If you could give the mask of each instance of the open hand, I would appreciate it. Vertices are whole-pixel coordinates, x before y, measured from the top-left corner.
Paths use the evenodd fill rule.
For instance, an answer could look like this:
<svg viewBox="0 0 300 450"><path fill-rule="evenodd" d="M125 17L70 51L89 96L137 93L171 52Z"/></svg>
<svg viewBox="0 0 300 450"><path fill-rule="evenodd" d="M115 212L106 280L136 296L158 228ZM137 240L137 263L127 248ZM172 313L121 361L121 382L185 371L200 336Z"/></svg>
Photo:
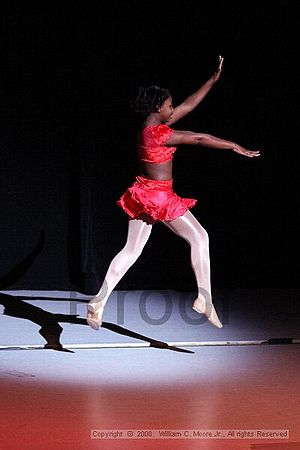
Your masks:
<svg viewBox="0 0 300 450"><path fill-rule="evenodd" d="M248 150L241 146L237 144L235 144L234 148L233 146L233 151L242 155L252 158L252 157L256 157L260 156L260 151L254 151Z"/></svg>
<svg viewBox="0 0 300 450"><path fill-rule="evenodd" d="M213 75L213 80L216 81L219 79L222 69L223 62L224 60L224 56L223 58L220 54L219 56L218 65L217 69Z"/></svg>

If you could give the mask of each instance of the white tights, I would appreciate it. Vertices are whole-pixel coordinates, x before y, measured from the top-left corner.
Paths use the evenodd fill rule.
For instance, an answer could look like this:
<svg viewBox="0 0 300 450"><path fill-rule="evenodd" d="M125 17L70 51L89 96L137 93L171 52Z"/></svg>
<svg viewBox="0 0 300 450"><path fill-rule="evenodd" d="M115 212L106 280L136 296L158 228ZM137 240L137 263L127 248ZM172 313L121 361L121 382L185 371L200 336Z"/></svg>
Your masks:
<svg viewBox="0 0 300 450"><path fill-rule="evenodd" d="M198 290L198 296L211 296L210 271L209 241L207 232L200 224L189 210L184 215L172 221L163 223L175 233L186 240L189 244L191 249L191 263L196 278ZM113 290L117 284L139 257L151 233L152 225L145 222L139 219L133 219L128 221L128 232L126 244L122 250L115 256L110 265L106 274L105 279L98 293L92 300L92 302L97 302L101 301L102 305L104 306Z"/></svg>

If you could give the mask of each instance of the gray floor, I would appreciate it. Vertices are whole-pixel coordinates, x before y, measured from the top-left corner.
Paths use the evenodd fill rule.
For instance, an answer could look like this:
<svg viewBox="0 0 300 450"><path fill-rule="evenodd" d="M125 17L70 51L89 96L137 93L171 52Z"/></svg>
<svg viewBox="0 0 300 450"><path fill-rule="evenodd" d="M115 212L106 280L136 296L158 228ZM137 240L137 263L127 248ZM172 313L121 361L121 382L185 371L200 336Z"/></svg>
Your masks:
<svg viewBox="0 0 300 450"><path fill-rule="evenodd" d="M269 290L231 290L215 291L214 301L224 326L220 331L191 309L194 294L170 291L117 291L113 293L105 309L103 327L98 331L91 330L85 323L87 297L73 292L2 291L0 305L3 313L0 317L1 383L1 449L111 449L246 449L276 450L300 449L300 360L299 355L300 291L295 289ZM133 430L135 439L128 438L91 439L91 430ZM273 436L267 437L262 434L273 429ZM174 432L162 434L166 429Z"/></svg>

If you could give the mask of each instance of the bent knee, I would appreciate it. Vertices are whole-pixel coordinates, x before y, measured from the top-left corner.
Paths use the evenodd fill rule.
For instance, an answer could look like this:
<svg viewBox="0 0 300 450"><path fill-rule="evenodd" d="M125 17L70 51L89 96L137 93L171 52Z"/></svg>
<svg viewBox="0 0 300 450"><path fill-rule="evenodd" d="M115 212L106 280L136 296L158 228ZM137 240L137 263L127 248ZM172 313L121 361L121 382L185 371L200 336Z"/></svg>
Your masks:
<svg viewBox="0 0 300 450"><path fill-rule="evenodd" d="M139 257L142 253L143 249L144 248L140 246L138 247L133 247L131 248L125 247L124 251L122 253L122 258L126 264L130 265L134 263Z"/></svg>
<svg viewBox="0 0 300 450"><path fill-rule="evenodd" d="M209 242L209 236L207 231L202 227L201 226L202 230L201 228L201 233L202 239L208 242Z"/></svg>
<svg viewBox="0 0 300 450"><path fill-rule="evenodd" d="M207 232L203 229L199 232L195 233L187 239L188 242L191 247L198 247L203 250L208 248L209 246L209 237Z"/></svg>

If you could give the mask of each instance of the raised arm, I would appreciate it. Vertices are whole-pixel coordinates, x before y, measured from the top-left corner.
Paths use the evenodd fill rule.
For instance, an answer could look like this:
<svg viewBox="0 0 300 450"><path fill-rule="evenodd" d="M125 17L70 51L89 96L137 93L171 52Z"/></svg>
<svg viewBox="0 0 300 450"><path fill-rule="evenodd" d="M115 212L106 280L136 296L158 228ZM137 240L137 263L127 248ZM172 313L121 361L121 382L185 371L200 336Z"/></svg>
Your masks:
<svg viewBox="0 0 300 450"><path fill-rule="evenodd" d="M224 58L220 54L219 58L219 62L217 70L214 73L198 90L184 100L181 104L174 108L173 114L171 119L166 123L169 125L173 124L196 108L208 93L214 84L219 78L222 70L222 66Z"/></svg>
<svg viewBox="0 0 300 450"><path fill-rule="evenodd" d="M205 147L209 147L219 149L232 150L235 152L248 157L255 157L260 156L260 151L251 151L232 141L230 141L207 134L201 133L196 133L188 131L184 131L174 130L169 138L166 143L169 146L174 146L182 144L191 145L199 145Z"/></svg>

